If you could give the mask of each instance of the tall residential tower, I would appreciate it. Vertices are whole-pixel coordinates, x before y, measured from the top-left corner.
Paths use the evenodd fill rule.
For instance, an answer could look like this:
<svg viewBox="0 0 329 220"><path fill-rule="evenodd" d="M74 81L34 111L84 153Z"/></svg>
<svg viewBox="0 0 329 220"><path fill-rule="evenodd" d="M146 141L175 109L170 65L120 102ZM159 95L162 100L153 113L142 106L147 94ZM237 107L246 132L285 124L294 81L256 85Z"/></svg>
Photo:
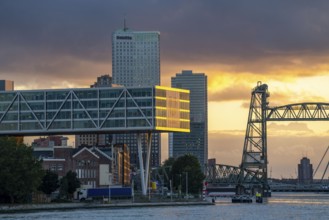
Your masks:
<svg viewBox="0 0 329 220"><path fill-rule="evenodd" d="M186 89L190 90L190 133L173 133L169 135L169 156L176 158L185 154L189 153L195 156L199 159L200 164L203 168L207 162L208 158L208 118L207 109L208 111L207 102L207 76L203 73L194 73L191 71L182 71L182 73L175 74L177 75L171 78L171 87Z"/></svg>
<svg viewBox="0 0 329 220"><path fill-rule="evenodd" d="M114 32L112 36L112 71L113 83L129 87L136 87L160 85L160 33L156 31L133 31L125 27ZM138 155L136 134L116 134L113 139L114 143L125 144L129 147L131 164L138 168ZM152 138L151 166L159 166L161 162L161 143L159 134L154 134ZM145 147L146 142L145 136L142 141ZM143 154L145 157L145 149Z"/></svg>
<svg viewBox="0 0 329 220"><path fill-rule="evenodd" d="M308 157L304 157L300 160L300 164L298 164L298 179L299 183L305 184L309 184L312 183L313 179L313 166L310 162L310 159L306 158Z"/></svg>

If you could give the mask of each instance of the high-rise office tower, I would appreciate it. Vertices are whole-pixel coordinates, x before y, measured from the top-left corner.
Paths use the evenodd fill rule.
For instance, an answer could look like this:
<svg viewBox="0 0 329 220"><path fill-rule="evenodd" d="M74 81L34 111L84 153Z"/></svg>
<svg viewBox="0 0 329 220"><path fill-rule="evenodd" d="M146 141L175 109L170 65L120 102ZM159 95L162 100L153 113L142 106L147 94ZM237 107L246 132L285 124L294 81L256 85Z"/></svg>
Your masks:
<svg viewBox="0 0 329 220"><path fill-rule="evenodd" d="M6 80L0 80L0 91L13 91L14 89L14 81Z"/></svg>
<svg viewBox="0 0 329 220"><path fill-rule="evenodd" d="M123 85L127 87L146 86L160 85L160 33L153 31L132 31L125 27L122 29L114 32L112 38L112 69L113 83Z"/></svg>
<svg viewBox="0 0 329 220"><path fill-rule="evenodd" d="M171 78L171 86L175 88L179 88L186 89L190 90L190 133L173 133L169 134L169 156L176 158L184 155L189 153L197 157L199 160L201 167L204 168L204 166L207 162L208 158L208 118L207 109L208 111L207 102L207 76L203 73L194 73L189 70L181 73L176 74L176 76Z"/></svg>
<svg viewBox="0 0 329 220"><path fill-rule="evenodd" d="M298 165L298 179L299 183L309 184L312 183L313 179L313 165L310 163L310 159L306 158L308 157L303 157Z"/></svg>
<svg viewBox="0 0 329 220"><path fill-rule="evenodd" d="M112 71L113 83L129 87L151 86L160 85L160 33L156 31L133 31L125 27L124 28L116 31L112 34ZM139 165L136 134L116 134L113 139L114 143L125 144L129 147L131 165L138 167ZM157 133L152 135L151 166L159 166L161 161L161 147L160 134ZM142 141L143 146L147 145L145 136ZM145 150L143 150L143 154L145 157Z"/></svg>

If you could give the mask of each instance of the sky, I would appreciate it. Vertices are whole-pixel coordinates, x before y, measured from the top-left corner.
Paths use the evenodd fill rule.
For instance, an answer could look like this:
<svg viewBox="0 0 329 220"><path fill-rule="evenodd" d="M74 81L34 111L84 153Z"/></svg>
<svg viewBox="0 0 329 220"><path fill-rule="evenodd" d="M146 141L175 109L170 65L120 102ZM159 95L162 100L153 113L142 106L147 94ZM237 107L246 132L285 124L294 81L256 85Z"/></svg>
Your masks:
<svg viewBox="0 0 329 220"><path fill-rule="evenodd" d="M312 1L306 0L277 0L273 1L259 0L168 0L164 1L156 0L28 0L0 0L0 79L14 80L16 90L60 88L88 88L100 75L111 74L111 36L114 31L123 27L124 19L130 29L138 31L161 31L161 85L170 86L170 78L183 70L191 70L197 73L204 73L208 76L209 158L217 158L217 163L238 166L241 162L245 131L247 123L251 91L259 81L268 85L270 94L270 106L278 106L288 104L306 102L329 102L328 86L329 78L329 2L325 0ZM329 122L268 122L268 155L270 176L277 178L297 178L297 165L304 156L309 157L315 169L329 143ZM167 158L167 136L163 135L162 160ZM329 159L327 155L316 177L321 177Z"/></svg>

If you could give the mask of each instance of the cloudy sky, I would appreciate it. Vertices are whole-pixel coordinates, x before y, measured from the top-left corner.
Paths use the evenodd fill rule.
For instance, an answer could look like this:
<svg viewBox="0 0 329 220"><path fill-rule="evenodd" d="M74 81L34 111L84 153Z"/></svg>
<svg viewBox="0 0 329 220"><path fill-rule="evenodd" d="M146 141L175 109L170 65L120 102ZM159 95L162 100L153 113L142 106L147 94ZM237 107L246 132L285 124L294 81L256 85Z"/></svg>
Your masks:
<svg viewBox="0 0 329 220"><path fill-rule="evenodd" d="M111 73L111 33L121 28L126 17L128 27L134 30L161 31L161 85L170 86L170 78L182 70L191 70L204 73L208 76L209 122L209 158L216 158L218 163L238 166L241 162L243 145L251 91L258 81L268 84L270 93L270 106L306 102L328 102L329 63L329 2L325 0L312 1L306 0L277 0L273 1L255 0L201 0L141 0L137 1L129 0L0 0L0 79L15 80L15 89L33 89L87 87L95 81L97 76ZM268 140L269 162L272 177L296 177L297 164L303 156L308 156L316 168L329 142L328 123L322 122L285 122L268 123ZM163 145L163 160L167 155L166 143ZM324 170L324 163L318 172L320 177Z"/></svg>

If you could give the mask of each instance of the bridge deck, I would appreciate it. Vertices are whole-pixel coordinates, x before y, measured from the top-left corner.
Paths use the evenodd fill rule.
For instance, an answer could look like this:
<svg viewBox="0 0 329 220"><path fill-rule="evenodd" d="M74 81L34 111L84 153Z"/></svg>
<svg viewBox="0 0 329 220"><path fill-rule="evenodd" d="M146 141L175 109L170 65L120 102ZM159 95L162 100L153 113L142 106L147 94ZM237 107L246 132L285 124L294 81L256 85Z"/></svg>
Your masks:
<svg viewBox="0 0 329 220"><path fill-rule="evenodd" d="M187 90L158 86L152 87L145 87L131 88L119 87L74 89L42 90L16 91L10 91L0 92L0 135L35 135L58 134L101 133L151 132L190 132L189 103L189 91Z"/></svg>

